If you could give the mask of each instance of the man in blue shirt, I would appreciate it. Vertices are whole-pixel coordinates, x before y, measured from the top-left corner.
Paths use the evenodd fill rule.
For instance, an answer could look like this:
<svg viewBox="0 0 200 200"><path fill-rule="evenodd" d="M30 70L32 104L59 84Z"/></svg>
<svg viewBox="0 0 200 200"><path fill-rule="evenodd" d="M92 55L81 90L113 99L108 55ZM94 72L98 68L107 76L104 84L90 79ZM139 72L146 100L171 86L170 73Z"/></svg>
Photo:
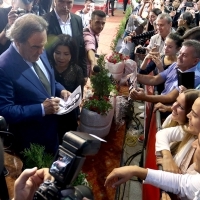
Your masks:
<svg viewBox="0 0 200 200"><path fill-rule="evenodd" d="M139 88L135 88L131 90L130 95L131 98L135 100L139 100L151 102L155 103L160 102L164 104L169 104L175 102L175 101L178 96L179 92L177 74L177 69L179 69L183 72L190 72L194 71L195 73L195 87L197 87L200 83L200 74L199 67L197 67L200 63L199 64L200 58L200 42L192 40L188 40L183 43L182 47L179 52L179 54L177 58L177 62L172 64L168 69L162 72L155 76L138 74L137 77L138 82L145 85L152 85L156 86L157 85L165 82L165 88L162 92L161 95L149 95L145 94L143 89Z"/></svg>

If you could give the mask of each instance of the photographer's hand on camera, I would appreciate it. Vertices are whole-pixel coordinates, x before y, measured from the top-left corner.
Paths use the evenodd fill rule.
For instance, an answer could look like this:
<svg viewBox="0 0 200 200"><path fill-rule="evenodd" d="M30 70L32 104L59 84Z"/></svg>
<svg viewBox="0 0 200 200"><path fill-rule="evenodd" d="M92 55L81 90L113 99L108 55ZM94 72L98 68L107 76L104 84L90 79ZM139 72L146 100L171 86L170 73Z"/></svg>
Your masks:
<svg viewBox="0 0 200 200"><path fill-rule="evenodd" d="M60 100L61 99L57 98L52 97L52 98L49 99L48 97L43 103L45 115L55 114L57 113L59 109L59 104Z"/></svg>
<svg viewBox="0 0 200 200"><path fill-rule="evenodd" d="M174 10L172 11L168 14L172 17L174 17L176 15L176 11Z"/></svg>
<svg viewBox="0 0 200 200"><path fill-rule="evenodd" d="M130 95L131 99L136 100L145 100L145 97L146 95L143 88L139 88L135 89L135 88L130 91Z"/></svg>
<svg viewBox="0 0 200 200"><path fill-rule="evenodd" d="M45 168L37 170L36 166L35 168L29 169L24 170L15 182L14 187L14 196L13 200L22 200L33 199L34 194L40 185L41 184L46 180L48 180L53 181L54 179L49 173L49 169L47 168Z"/></svg>
<svg viewBox="0 0 200 200"><path fill-rule="evenodd" d="M20 15L17 14L17 10L11 9L11 10L8 14L8 24L11 26L18 17Z"/></svg>

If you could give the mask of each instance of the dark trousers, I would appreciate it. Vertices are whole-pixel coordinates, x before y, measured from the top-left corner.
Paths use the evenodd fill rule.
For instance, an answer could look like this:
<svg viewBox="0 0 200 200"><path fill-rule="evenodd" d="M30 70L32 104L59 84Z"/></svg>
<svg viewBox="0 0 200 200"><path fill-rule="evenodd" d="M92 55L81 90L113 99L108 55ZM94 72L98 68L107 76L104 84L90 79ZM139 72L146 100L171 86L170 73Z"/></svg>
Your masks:
<svg viewBox="0 0 200 200"><path fill-rule="evenodd" d="M114 15L114 1L110 1L111 14Z"/></svg>
<svg viewBox="0 0 200 200"><path fill-rule="evenodd" d="M128 5L128 0L123 0L123 5L124 11L126 11L127 3Z"/></svg>
<svg viewBox="0 0 200 200"><path fill-rule="evenodd" d="M64 134L69 131L76 131L78 126L77 120L77 116L79 107L76 108L70 112L66 114L62 115L58 115L57 117L58 123L58 130L59 144L62 144Z"/></svg>

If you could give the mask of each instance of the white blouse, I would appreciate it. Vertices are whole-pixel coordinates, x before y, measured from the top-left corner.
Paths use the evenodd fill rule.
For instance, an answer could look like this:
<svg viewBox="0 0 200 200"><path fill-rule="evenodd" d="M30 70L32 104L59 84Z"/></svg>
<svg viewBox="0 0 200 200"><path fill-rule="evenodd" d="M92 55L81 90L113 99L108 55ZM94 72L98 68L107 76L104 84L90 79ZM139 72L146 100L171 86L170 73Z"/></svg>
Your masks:
<svg viewBox="0 0 200 200"><path fill-rule="evenodd" d="M185 175L180 174L176 174L159 170L156 170L148 169L147 177L144 181L145 184L150 184L164 190L168 192L171 192L178 195L181 199L182 200L200 200L200 175L199 173L195 174L183 174Z"/></svg>

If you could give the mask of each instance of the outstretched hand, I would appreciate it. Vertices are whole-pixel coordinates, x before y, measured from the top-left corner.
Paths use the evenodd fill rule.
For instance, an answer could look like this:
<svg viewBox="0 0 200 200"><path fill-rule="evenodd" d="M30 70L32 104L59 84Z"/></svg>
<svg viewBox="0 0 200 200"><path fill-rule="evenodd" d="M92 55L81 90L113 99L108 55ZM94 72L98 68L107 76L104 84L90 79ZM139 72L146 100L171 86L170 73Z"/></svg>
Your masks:
<svg viewBox="0 0 200 200"><path fill-rule="evenodd" d="M136 166L126 166L118 168L115 168L107 177L104 186L110 186L114 188L118 186L123 183L124 183L129 180L134 176L135 176L143 180L146 178L148 171L147 169L142 168L135 165Z"/></svg>
<svg viewBox="0 0 200 200"><path fill-rule="evenodd" d="M155 113L158 109L160 112L172 112L171 107L172 106L165 105L159 102L160 103L155 104L154 107L154 111Z"/></svg>
<svg viewBox="0 0 200 200"><path fill-rule="evenodd" d="M33 199L33 197L35 193L41 184L46 180L48 180L53 181L54 179L49 173L49 169L47 168L45 168L37 170L37 168L35 167L33 168L24 170L15 182L14 187L14 199L12 200L22 200Z"/></svg>
<svg viewBox="0 0 200 200"><path fill-rule="evenodd" d="M114 188L127 181L132 178L133 175L132 170L133 166L126 166L124 167L116 168L107 176L104 186L110 186Z"/></svg>
<svg viewBox="0 0 200 200"><path fill-rule="evenodd" d="M162 192L161 200L171 200L170 196L165 192Z"/></svg>
<svg viewBox="0 0 200 200"><path fill-rule="evenodd" d="M143 88L136 88L138 89L133 89L130 91L130 95L131 99L136 100L144 100L146 95Z"/></svg>

